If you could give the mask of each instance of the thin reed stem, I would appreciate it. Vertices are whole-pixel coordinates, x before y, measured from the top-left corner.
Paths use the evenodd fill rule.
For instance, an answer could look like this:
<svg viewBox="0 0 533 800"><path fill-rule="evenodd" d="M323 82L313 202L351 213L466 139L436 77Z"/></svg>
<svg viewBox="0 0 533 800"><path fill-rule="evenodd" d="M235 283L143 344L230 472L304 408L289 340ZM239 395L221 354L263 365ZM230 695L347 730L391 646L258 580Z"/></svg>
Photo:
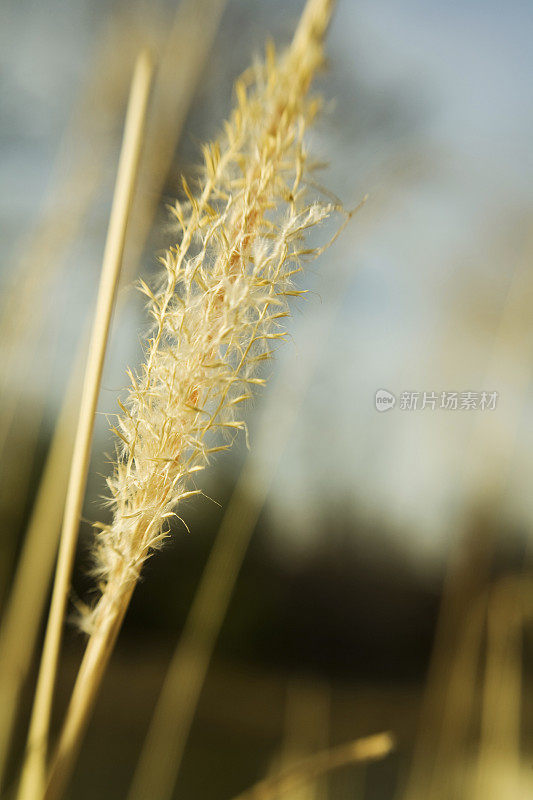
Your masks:
<svg viewBox="0 0 533 800"><path fill-rule="evenodd" d="M77 754L81 745L83 734L88 723L91 709L93 704L110 657L135 585L131 585L129 592L121 594L120 603L113 602L97 632L91 637L85 652L72 695L67 717L51 767L43 800L55 800L62 795L72 772Z"/></svg>
<svg viewBox="0 0 533 800"><path fill-rule="evenodd" d="M78 529L86 483L95 415L115 294L120 272L127 224L132 201L139 161L152 74L152 60L144 51L138 58L133 77L107 238L85 376L65 507L56 574L29 732L26 755L19 792L19 800L37 800L43 793L46 768L46 755L52 700L65 612L76 546Z"/></svg>
<svg viewBox="0 0 533 800"><path fill-rule="evenodd" d="M281 772L263 779L252 787L238 795L234 800L277 800L278 795L288 794L307 782L311 781L328 772L353 764L381 759L390 754L395 745L393 736L388 731L355 740L346 744L325 750L300 760L292 766Z"/></svg>

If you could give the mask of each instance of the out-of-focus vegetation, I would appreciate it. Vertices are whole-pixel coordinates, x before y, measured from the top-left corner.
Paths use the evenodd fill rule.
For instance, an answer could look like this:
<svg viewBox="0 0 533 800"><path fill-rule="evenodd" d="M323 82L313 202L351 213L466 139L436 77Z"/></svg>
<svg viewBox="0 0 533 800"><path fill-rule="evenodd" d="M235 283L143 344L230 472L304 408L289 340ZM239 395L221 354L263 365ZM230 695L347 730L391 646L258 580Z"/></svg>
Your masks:
<svg viewBox="0 0 533 800"><path fill-rule="evenodd" d="M375 762L347 766L291 789L290 797L420 800L515 800L533 794L530 762L533 743L531 685L531 403L532 345L529 130L524 106L531 55L524 38L532 13L513 2L505 10L468 1L460 8L410 2L401 11L389 0L376 4L339 1L328 42L329 66L318 87L332 103L313 136L316 151L332 160L323 180L351 209L367 191L369 200L310 278L312 291L295 316L291 343L272 370L271 387L250 408L250 452L243 443L218 461L187 508L188 533L178 526L163 558L151 560L131 603L67 797L126 798L164 681L182 680L192 719L176 717L177 797L229 798L318 751L382 731L394 732L395 752ZM126 250L123 281L105 371L73 587L73 605L90 600L89 549L110 448L106 415L114 412L126 365L139 363L142 302L129 288L139 273L150 278L157 254L173 240L166 203L178 194L178 171L194 179L199 141L212 139L230 107L231 85L270 32L276 44L287 44L303 4L239 2L108 4L79 0L68 7L7 3L3 15L6 120L0 132L7 192L0 206L2 245L0 461L1 554L0 593L4 621L47 462L57 420L74 415L75 395L61 413L70 375L76 374L94 298L130 76L138 47L148 43L160 63ZM379 388L401 391L498 391L495 411L394 410L380 415L373 406ZM21 761L37 666L35 660L24 681L2 789L12 788ZM58 730L79 663L83 637L69 627L61 659L54 724ZM36 518L58 529L53 467ZM36 584L22 604L28 615L45 589ZM50 563L54 553L34 529Z"/></svg>

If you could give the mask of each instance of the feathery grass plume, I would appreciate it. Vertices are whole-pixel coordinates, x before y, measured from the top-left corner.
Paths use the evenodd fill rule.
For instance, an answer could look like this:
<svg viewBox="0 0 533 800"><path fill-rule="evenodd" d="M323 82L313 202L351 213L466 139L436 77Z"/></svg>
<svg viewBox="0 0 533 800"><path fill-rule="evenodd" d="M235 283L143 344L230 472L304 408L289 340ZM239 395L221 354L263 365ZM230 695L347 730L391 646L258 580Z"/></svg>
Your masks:
<svg viewBox="0 0 533 800"><path fill-rule="evenodd" d="M230 446L215 435L246 428L238 410L255 385L263 383L257 367L270 356L272 344L284 337L283 319L288 315L287 298L301 294L292 281L301 268L301 259L317 252L301 243L304 234L332 214L333 205L309 200L304 178L308 161L303 134L319 108L318 100L306 98L311 79L323 60L322 37L327 23L331 2L311 2L291 48L279 58L269 45L266 60L257 64L235 84L238 103L219 140L204 148L205 165L200 195L196 198L184 179L183 186L188 202L176 204L173 210L180 229L180 242L162 258L163 273L157 290L141 284L155 325L146 348L146 361L138 375L130 374L131 386L115 430L120 442L115 470L109 481L113 522L102 526L97 540L96 571L101 582L102 600L81 622L90 632L138 579L143 562L165 539L167 523L183 500L198 492L193 483L194 474L206 466L211 455Z"/></svg>
<svg viewBox="0 0 533 800"><path fill-rule="evenodd" d="M238 410L256 385L263 384L258 368L271 354L271 347L285 336L283 321L288 314L288 298L302 294L293 282L303 259L320 251L304 245L304 234L333 214L334 204L309 200L305 179L309 164L303 135L320 107L320 101L306 97L313 77L323 62L323 41L334 0L309 0L289 50L279 57L270 45L265 61L256 63L236 84L237 105L219 140L204 148L204 170L197 196L183 180L186 201L173 207L180 234L178 244L164 255L159 285L153 289L141 282L154 325L146 345L145 362L137 375L130 372L131 384L115 429L119 442L115 467L108 481L113 518L111 525L101 525L94 553L101 597L95 607L84 614L80 622L90 635L49 776L46 800L60 796L65 786L104 671L144 561L164 540L169 522L184 499L198 493L193 476L207 465L211 455L230 446L219 434L234 434L246 427Z"/></svg>

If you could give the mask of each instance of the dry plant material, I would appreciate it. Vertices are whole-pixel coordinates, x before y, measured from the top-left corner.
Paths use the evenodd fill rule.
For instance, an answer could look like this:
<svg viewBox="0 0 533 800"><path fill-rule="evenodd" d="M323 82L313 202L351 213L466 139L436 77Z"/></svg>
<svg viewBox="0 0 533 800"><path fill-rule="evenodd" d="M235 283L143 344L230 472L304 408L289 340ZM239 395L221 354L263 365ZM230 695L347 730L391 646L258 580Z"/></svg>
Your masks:
<svg viewBox="0 0 533 800"><path fill-rule="evenodd" d="M183 182L187 203L177 203L173 209L180 229L180 242L163 257L160 284L153 290L141 281L155 327L146 345L146 361L137 375L130 373L131 385L115 428L119 443L115 471L108 481L113 523L99 526L95 557L102 598L94 609L87 613L81 623L91 633L97 629L104 615L117 613L121 599L136 582L145 559L161 545L168 532L168 523L183 500L200 491L194 487L194 475L206 466L211 455L231 446L232 435L246 427L238 411L255 386L263 383L257 368L271 355L273 345L285 336L283 321L288 315L287 298L303 293L294 286L294 278L301 269L301 260L318 252L302 244L303 234L326 219L334 209L331 203L308 202L304 176L308 161L303 135L319 108L318 101L306 99L310 81L323 59L321 35L327 21L329 3L324 0L308 5L324 17L322 31L314 18L306 27L307 39L297 36L290 50L279 58L270 46L266 59L243 76L236 86L238 104L219 141L204 148L205 168L199 197ZM230 434L230 443L221 443L219 433Z"/></svg>
<svg viewBox="0 0 533 800"><path fill-rule="evenodd" d="M55 578L28 737L27 751L18 797L33 800L41 796L44 788L47 743L55 678L65 612L76 545L77 535L89 464L93 427L115 295L119 277L127 225L138 167L153 67L150 55L143 51L138 57L132 82L108 232L105 249L76 432Z"/></svg>
<svg viewBox="0 0 533 800"><path fill-rule="evenodd" d="M64 398L30 518L8 605L0 627L0 790L7 761L20 691L29 670L52 573L61 524L72 451L88 336L82 335ZM179 4L154 81L151 104L152 119L146 130L137 190L132 209L120 282L127 282L138 263L149 233L174 151L226 0L188 0ZM116 100L115 92L109 89L109 77L119 70L120 80L113 78L112 86L122 87L123 60L129 64L128 56L118 45L124 35L125 20L122 13L114 22L113 33L104 51L113 50L113 60L108 56L98 63L96 87L90 94L91 99L97 87L101 96L103 92L102 83L107 81L106 103ZM139 38L135 30L128 33L129 52ZM115 314L119 311L122 295L118 294ZM82 216L86 209L73 209ZM41 269L43 260L34 259ZM25 631L25 637L18 636L20 629ZM118 49L123 56L117 61ZM93 178L99 171L92 170ZM86 100L83 108L91 104Z"/></svg>
<svg viewBox="0 0 533 800"><path fill-rule="evenodd" d="M394 739L391 733L385 732L363 738L329 749L320 752L302 759L291 767L275 775L264 779L251 788L240 794L233 800L274 800L281 795L289 794L308 782L315 780L326 773L352 764L377 760L385 757L390 754L395 745Z"/></svg>
<svg viewBox="0 0 533 800"><path fill-rule="evenodd" d="M59 797L70 772L94 698L143 563L168 535L168 524L185 498L199 493L193 479L215 453L228 448L235 433L246 428L239 411L255 386L264 383L258 368L270 357L273 346L285 336L283 321L288 315L288 298L302 294L293 282L303 260L319 253L302 242L306 233L332 215L334 204L309 200L305 177L309 164L303 136L321 104L307 96L313 76L323 61L323 39L333 5L332 0L309 0L291 47L279 57L270 46L265 61L256 63L236 84L237 105L219 140L204 148L204 170L197 195L183 182L186 201L175 205L174 212L179 228L179 242L163 256L160 283L153 289L141 282L154 326L145 347L145 362L137 374L130 373L131 384L114 429L119 442L114 472L108 481L113 521L100 527L95 549L95 570L101 594L99 602L80 619L90 637L71 700L45 797Z"/></svg>

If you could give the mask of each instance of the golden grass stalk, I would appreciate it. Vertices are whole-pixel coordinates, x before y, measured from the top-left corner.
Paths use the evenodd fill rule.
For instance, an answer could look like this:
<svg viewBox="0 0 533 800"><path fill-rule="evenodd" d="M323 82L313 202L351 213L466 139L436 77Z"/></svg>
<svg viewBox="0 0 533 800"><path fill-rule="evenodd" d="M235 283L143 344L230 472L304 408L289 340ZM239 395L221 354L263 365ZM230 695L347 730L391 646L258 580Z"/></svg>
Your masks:
<svg viewBox="0 0 533 800"><path fill-rule="evenodd" d="M27 676L51 577L61 525L72 451L87 343L84 336L75 359L73 378L67 387L29 523L10 598L0 632L0 788L3 779L21 686ZM138 264L196 85L219 22L226 0L189 0L179 5L154 83L151 124L147 126L138 182L139 186L131 213L133 224L129 224L122 275L127 277ZM111 68L108 57L105 61L107 78ZM191 21L195 22L194 36L189 35ZM121 303L120 293L117 298L117 311ZM25 630L25 637L20 637L19 630ZM124 35L122 27L117 35Z"/></svg>
<svg viewBox="0 0 533 800"><path fill-rule="evenodd" d="M50 777L46 798L59 797L70 772L104 668L144 561L167 535L165 527L181 502L197 492L193 476L206 466L211 455L231 445L219 443L218 433L232 434L245 427L237 411L254 386L263 383L257 369L270 355L269 347L285 335L281 322L288 314L287 298L302 293L293 286L302 258L318 252L301 244L306 231L322 222L335 210L331 204L308 202L304 176L309 164L303 139L306 128L318 110L318 102L306 98L313 75L323 60L323 37L332 8L332 0L309 0L291 48L279 58L270 47L266 62L257 64L237 83L237 106L219 141L204 149L205 167L198 198L184 182L187 204L176 204L174 211L181 233L180 243L162 258L163 272L159 286L153 290L143 283L154 327L146 346L146 360L138 375L130 374L131 386L115 430L120 441L114 473L109 480L113 523L100 526L95 558L102 598L81 622L91 635L70 703Z"/></svg>
<svg viewBox="0 0 533 800"><path fill-rule="evenodd" d="M300 760L289 768L277 774L264 779L251 788L238 795L234 800L269 800L294 791L308 782L315 780L326 773L352 764L380 759L389 755L395 745L393 736L388 731L355 740L349 743L325 750Z"/></svg>
<svg viewBox="0 0 533 800"><path fill-rule="evenodd" d="M57 177L49 193L41 217L33 229L25 237L13 267L14 280L2 294L0 309L0 370L3 392L0 407L0 458L6 455L12 442L17 414L24 403L24 395L29 381L35 383L35 343L46 319L47 297L51 297L50 287L64 265L65 256L78 234L103 178L105 165L113 142L122 93L125 61L130 72L131 41L136 38L135 30L127 27L128 53L116 41L120 22L121 38L125 33L126 18L120 13L99 43L89 76L81 90L59 148L54 171ZM0 481L0 503L13 509L12 530L16 529L24 511L36 443L44 409L44 397L41 402L32 404L32 412L24 427L24 448L15 464L7 457L3 459ZM0 604L8 586L16 550L16 538L12 535L3 538L0 544ZM0 765L5 755L0 751Z"/></svg>
<svg viewBox="0 0 533 800"><path fill-rule="evenodd" d="M26 759L24 764L19 794L20 799L34 800L43 794L47 744L53 692L63 624L90 456L92 433L115 294L121 266L127 223L132 200L141 147L152 72L152 60L144 51L137 60L130 94L118 171L92 331L70 473L56 573L49 616L29 732Z"/></svg>

